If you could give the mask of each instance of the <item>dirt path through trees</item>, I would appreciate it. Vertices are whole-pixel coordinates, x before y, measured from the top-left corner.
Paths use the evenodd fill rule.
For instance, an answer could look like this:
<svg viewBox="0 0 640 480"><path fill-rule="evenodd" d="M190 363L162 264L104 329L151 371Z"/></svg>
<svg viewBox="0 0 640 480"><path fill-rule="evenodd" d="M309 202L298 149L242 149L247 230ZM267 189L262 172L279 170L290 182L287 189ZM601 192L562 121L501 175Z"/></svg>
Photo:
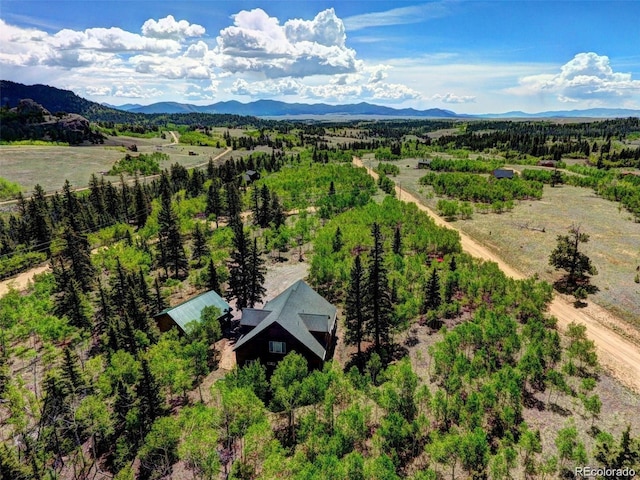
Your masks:
<svg viewBox="0 0 640 480"><path fill-rule="evenodd" d="M640 394L640 339L636 333L626 326L625 322L611 314L603 308L591 303L586 309L576 309L571 302L561 296L556 294L549 307L549 313L557 318L560 330L564 331L571 322L583 323L587 328L587 335L594 342L598 352L599 362L609 373L628 387ZM395 189L397 197L403 201L415 203L419 209L428 213L438 225L456 230L460 235L463 250L475 257L497 263L501 270L510 277L517 279L524 279L524 275L506 263L496 254L447 222L410 193L396 185ZM365 166L360 158L354 157L353 162L356 166L365 167L367 172L376 180L378 176L372 169ZM630 339L626 338L617 332L624 332Z"/></svg>

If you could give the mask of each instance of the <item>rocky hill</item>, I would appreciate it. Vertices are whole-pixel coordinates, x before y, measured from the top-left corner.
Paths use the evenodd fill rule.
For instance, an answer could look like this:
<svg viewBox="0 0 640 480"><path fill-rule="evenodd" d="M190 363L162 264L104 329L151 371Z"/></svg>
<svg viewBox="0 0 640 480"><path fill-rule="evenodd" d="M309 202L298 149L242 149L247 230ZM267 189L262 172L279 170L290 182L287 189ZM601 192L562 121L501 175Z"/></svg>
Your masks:
<svg viewBox="0 0 640 480"><path fill-rule="evenodd" d="M6 141L27 140L38 140L67 142L75 145L87 142L97 143L103 141L103 136L91 130L89 121L84 117L78 114L69 114L60 112L54 115L47 109L32 99L21 99L15 108L3 108L0 112L0 121L2 125L0 132L0 140Z"/></svg>

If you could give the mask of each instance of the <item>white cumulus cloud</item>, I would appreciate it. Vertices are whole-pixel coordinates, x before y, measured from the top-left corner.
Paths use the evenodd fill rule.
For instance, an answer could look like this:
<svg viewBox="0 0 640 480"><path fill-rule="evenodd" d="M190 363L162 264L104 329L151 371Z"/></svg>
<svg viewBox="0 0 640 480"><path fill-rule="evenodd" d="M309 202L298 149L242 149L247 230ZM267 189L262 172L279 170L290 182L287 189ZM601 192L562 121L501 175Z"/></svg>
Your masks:
<svg viewBox="0 0 640 480"><path fill-rule="evenodd" d="M436 101L440 101L444 103L452 104L456 104L471 103L475 102L476 98L475 96L462 96L456 95L452 93L447 93L443 95L437 94L432 96L431 99Z"/></svg>
<svg viewBox="0 0 640 480"><path fill-rule="evenodd" d="M524 95L547 93L555 94L560 102L574 102L584 100L604 100L625 97L640 93L640 80L633 80L630 73L615 72L611 65L609 57L591 52L577 54L572 60L562 66L559 73L553 74L544 74L527 76L520 79L520 86L508 90L509 92Z"/></svg>
<svg viewBox="0 0 640 480"><path fill-rule="evenodd" d="M158 20L150 19L145 22L142 27L142 32L145 37L150 37L162 39L174 39L178 40L188 37L202 37L206 32L205 28L197 24L191 24L185 20L176 21L171 14L166 17Z"/></svg>
<svg viewBox="0 0 640 480"><path fill-rule="evenodd" d="M241 11L233 17L234 25L222 29L218 37L216 50L218 67L235 73L246 72L259 72L270 78L293 77L301 78L314 75L329 75L355 72L362 64L356 58L356 52L344 45L346 37L342 20L337 17L332 8L319 13L311 21L296 19L288 20L282 26L277 18L269 16L264 10L258 8L250 11Z"/></svg>

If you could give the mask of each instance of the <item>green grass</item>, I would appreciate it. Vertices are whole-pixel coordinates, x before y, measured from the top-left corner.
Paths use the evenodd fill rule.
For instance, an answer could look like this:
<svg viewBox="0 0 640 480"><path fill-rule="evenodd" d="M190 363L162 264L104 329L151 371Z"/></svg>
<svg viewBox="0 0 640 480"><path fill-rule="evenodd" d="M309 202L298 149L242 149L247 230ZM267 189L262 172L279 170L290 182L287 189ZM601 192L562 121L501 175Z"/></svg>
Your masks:
<svg viewBox="0 0 640 480"><path fill-rule="evenodd" d="M8 199L13 198L19 194L22 189L21 186L14 182L12 182L0 176L0 200Z"/></svg>
<svg viewBox="0 0 640 480"><path fill-rule="evenodd" d="M170 139L164 140L158 138L146 139L118 137L110 137L108 144L102 145L69 147L48 145L42 146L0 145L0 168L3 178L23 186L26 192L31 192L35 184L40 184L46 192L60 190L67 178L74 187L86 186L92 173L108 172L116 162L122 158L123 149L120 142L136 143L139 153L149 154L159 151L168 155L170 160L160 162L160 168L164 169L177 162L187 167L205 164L210 157L214 157L225 150L212 147L195 147L174 145L169 146ZM118 181L120 177L104 175L106 180ZM189 150L195 151L196 155L189 156Z"/></svg>

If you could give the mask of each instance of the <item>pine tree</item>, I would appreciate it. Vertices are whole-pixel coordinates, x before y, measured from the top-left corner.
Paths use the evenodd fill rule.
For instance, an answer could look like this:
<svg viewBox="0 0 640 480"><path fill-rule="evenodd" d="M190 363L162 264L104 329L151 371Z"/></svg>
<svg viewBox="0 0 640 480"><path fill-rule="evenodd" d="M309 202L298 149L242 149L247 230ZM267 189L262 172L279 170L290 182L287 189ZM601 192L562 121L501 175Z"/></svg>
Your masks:
<svg viewBox="0 0 640 480"><path fill-rule="evenodd" d="M202 265L202 259L206 257L210 254L205 235L200 224L201 223L196 223L193 233L193 238L192 259L197 260L197 266L199 269Z"/></svg>
<svg viewBox="0 0 640 480"><path fill-rule="evenodd" d="M335 234L332 243L332 250L335 254L336 253L340 251L343 245L342 234L339 226L337 226Z"/></svg>
<svg viewBox="0 0 640 480"><path fill-rule="evenodd" d="M188 270L188 260L184 249L182 236L180 232L177 216L171 205L171 196L164 192L161 201L161 208L158 216L159 230L159 241L162 245L161 248L164 249L164 256L161 250L160 260L165 262L163 265L166 271L173 269L175 279L179 276L181 272L186 274Z"/></svg>
<svg viewBox="0 0 640 480"><path fill-rule="evenodd" d="M284 211L281 203L279 198L275 192L272 192L271 197L271 206L270 210L271 214L271 221L276 229L284 224L286 219Z"/></svg>
<svg viewBox="0 0 640 480"><path fill-rule="evenodd" d="M258 185L254 185L251 192L251 204L252 220L254 225L259 225L261 220L260 215L260 192L257 186Z"/></svg>
<svg viewBox="0 0 640 480"><path fill-rule="evenodd" d="M56 298L55 307L55 311L58 316L66 316L70 324L80 328L90 329L92 327L91 322L91 309L89 303L75 278L71 277L62 288L62 294Z"/></svg>
<svg viewBox="0 0 640 480"><path fill-rule="evenodd" d="M158 383L151 372L147 359L143 357L141 361L141 376L137 385L136 390L140 414L145 430L148 430L156 419L162 415L164 411L164 403Z"/></svg>
<svg viewBox="0 0 640 480"><path fill-rule="evenodd" d="M27 210L28 214L27 216L29 236L35 244L35 249L41 251L50 252L50 244L52 236L52 229L50 225L49 214L49 210L44 190L39 184L35 186L33 195L28 203Z"/></svg>
<svg viewBox="0 0 640 480"><path fill-rule="evenodd" d="M135 206L135 214L136 224L138 228L142 228L146 223L148 217L151 212L151 207L150 203L143 186L139 183L137 175L135 178L134 190Z"/></svg>
<svg viewBox="0 0 640 480"><path fill-rule="evenodd" d="M247 302L249 307L253 308L255 304L260 302L266 292L264 284L266 269L264 266L264 261L261 257L257 243L257 238L254 238L253 246L250 250L249 257L249 270L250 284Z"/></svg>
<svg viewBox="0 0 640 480"><path fill-rule="evenodd" d="M589 276L596 275L597 270L587 255L579 251L580 244L588 242L590 236L585 233L581 232L580 227L573 225L569 230L569 235L559 235L557 238L557 246L552 252L549 259L549 264L557 269L561 269L568 273L565 276L565 288L571 292L577 289L579 285L587 285L589 282Z"/></svg>
<svg viewBox="0 0 640 480"><path fill-rule="evenodd" d="M155 296L155 308L158 313L163 311L167 306L167 304L162 294L158 276L156 277L154 282Z"/></svg>
<svg viewBox="0 0 640 480"><path fill-rule="evenodd" d="M394 236L392 250L394 254L398 255L402 255L402 240L401 229L400 225L397 225L394 231Z"/></svg>
<svg viewBox="0 0 640 480"><path fill-rule="evenodd" d="M207 194L207 201L206 206L205 213L208 217L211 215L215 215L216 227L218 227L219 218L222 213L222 201L220 196L220 192L218 182L214 179L209 187Z"/></svg>
<svg viewBox="0 0 640 480"><path fill-rule="evenodd" d="M230 255L229 270L229 290L228 294L229 298L236 299L236 308L241 309L245 308L249 303L249 291L252 279L251 277L249 265L251 253L251 248L250 241L245 232L242 224L237 224L233 226L234 236L233 244L234 248Z"/></svg>
<svg viewBox="0 0 640 480"><path fill-rule="evenodd" d="M82 389L86 387L86 382L79 368L77 355L71 351L71 349L68 345L63 351L62 377L67 383L72 392L77 393Z"/></svg>
<svg viewBox="0 0 640 480"><path fill-rule="evenodd" d="M239 190L235 183L232 182L225 185L226 190L227 204L227 212L229 219L229 225L231 226L234 224L241 224L240 215L242 208L242 203Z"/></svg>
<svg viewBox="0 0 640 480"><path fill-rule="evenodd" d="M63 236L65 245L61 253L61 257L70 263L72 275L85 293L90 290L95 282L96 270L91 261L90 245L85 234L80 232L74 227L73 222L67 222L64 228Z"/></svg>
<svg viewBox="0 0 640 480"><path fill-rule="evenodd" d="M438 309L442 302L440 291L440 282L437 268L433 268L425 289L425 295L421 311L423 314L429 311Z"/></svg>
<svg viewBox="0 0 640 480"><path fill-rule="evenodd" d="M333 179L330 183L329 189L328 191L328 195L331 196L335 195L336 193L334 182Z"/></svg>
<svg viewBox="0 0 640 480"><path fill-rule="evenodd" d="M384 263L383 238L378 224L374 223L372 227L372 234L374 241L374 246L370 253L367 274L365 294L366 330L373 339L375 351L380 352L383 345L388 344L390 340L391 324L393 312L386 269Z"/></svg>
<svg viewBox="0 0 640 480"><path fill-rule="evenodd" d="M365 273L362 264L360 255L357 255L351 270L350 281L345 301L345 321L346 329L345 340L348 345L357 345L358 358L361 358L361 344L365 337L365 323L366 319L365 314L364 296L366 287L365 282Z"/></svg>
<svg viewBox="0 0 640 480"><path fill-rule="evenodd" d="M207 285L208 289L220 293L220 285L218 276L216 268L212 258L210 259L207 270Z"/></svg>
<svg viewBox="0 0 640 480"><path fill-rule="evenodd" d="M271 195L269 190L266 184L263 185L260 191L260 207L258 213L258 223L262 228L266 228L272 220L273 215L271 205Z"/></svg>

